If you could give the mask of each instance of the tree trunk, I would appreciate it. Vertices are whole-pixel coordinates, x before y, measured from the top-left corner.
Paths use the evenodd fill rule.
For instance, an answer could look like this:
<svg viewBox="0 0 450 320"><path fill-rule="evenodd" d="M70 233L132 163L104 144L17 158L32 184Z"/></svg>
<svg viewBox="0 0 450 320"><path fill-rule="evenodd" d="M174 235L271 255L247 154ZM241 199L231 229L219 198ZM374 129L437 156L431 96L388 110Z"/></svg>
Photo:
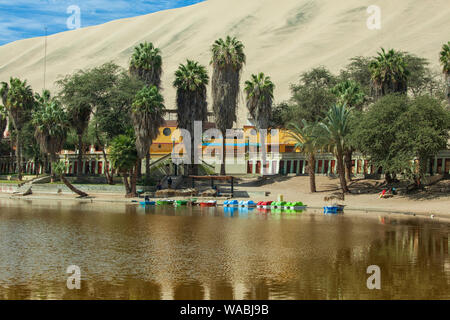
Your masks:
<svg viewBox="0 0 450 320"><path fill-rule="evenodd" d="M343 194L344 193L348 193L349 191L349 189L348 189L345 177L345 168L343 158L343 150L338 146L337 154L338 170L340 181L341 186Z"/></svg>
<svg viewBox="0 0 450 320"><path fill-rule="evenodd" d="M60 178L63 183L73 192L77 194L81 197L87 197L88 195L88 194L76 188L66 179L64 175L60 175Z"/></svg>
<svg viewBox="0 0 450 320"><path fill-rule="evenodd" d="M390 174L391 173L385 173L385 180L387 184L389 184L393 182L393 180Z"/></svg>
<svg viewBox="0 0 450 320"><path fill-rule="evenodd" d="M20 144L20 135L18 131L16 129L16 162L18 177L19 181L22 181L22 169L21 160L22 160Z"/></svg>
<svg viewBox="0 0 450 320"><path fill-rule="evenodd" d="M313 193L317 192L316 188L315 173L315 157L312 153L309 157L308 164L308 168L310 183L310 189L311 193Z"/></svg>
<svg viewBox="0 0 450 320"><path fill-rule="evenodd" d="M445 73L446 90L446 96L449 106L450 104L450 75L449 73Z"/></svg>
<svg viewBox="0 0 450 320"><path fill-rule="evenodd" d="M123 180L126 191L126 196L127 196L131 193L131 189L128 181L128 175L129 177L128 173L122 173Z"/></svg>
<svg viewBox="0 0 450 320"><path fill-rule="evenodd" d="M56 176L54 170L54 164L56 161L56 155L54 154L50 154L50 169L51 179L51 183L55 183L54 182L56 178Z"/></svg>
<svg viewBox="0 0 450 320"><path fill-rule="evenodd" d="M96 128L95 132L97 141L98 143L101 147L104 160L105 164L104 173L105 171L105 176L109 185L114 185L114 183L112 177L109 172L109 168L108 164L107 155L105 149L105 147L100 138L97 131L98 127L96 123Z"/></svg>
<svg viewBox="0 0 450 320"><path fill-rule="evenodd" d="M222 145L222 161L221 166L220 175L225 176L226 174L226 153L225 140L225 136L223 136Z"/></svg>
<svg viewBox="0 0 450 320"><path fill-rule="evenodd" d="M136 170L137 174L137 176L140 180L142 177L142 159L139 159L138 163L137 161L137 166Z"/></svg>
<svg viewBox="0 0 450 320"><path fill-rule="evenodd" d="M127 196L128 198L137 197L137 192L136 187L137 183L138 171L138 162L136 162L134 169L130 178L130 192Z"/></svg>
<svg viewBox="0 0 450 320"><path fill-rule="evenodd" d="M145 162L145 172L146 182L147 184L150 180L150 163L151 159L150 154L150 150L148 153L147 151Z"/></svg>
<svg viewBox="0 0 450 320"><path fill-rule="evenodd" d="M346 178L348 183L352 181L351 175L352 173L352 156L353 150L350 148L345 151L345 160L346 174Z"/></svg>
<svg viewBox="0 0 450 320"><path fill-rule="evenodd" d="M83 136L82 134L78 134L78 149L79 147L77 158L77 176L80 177L82 176L83 166L82 167L83 157Z"/></svg>

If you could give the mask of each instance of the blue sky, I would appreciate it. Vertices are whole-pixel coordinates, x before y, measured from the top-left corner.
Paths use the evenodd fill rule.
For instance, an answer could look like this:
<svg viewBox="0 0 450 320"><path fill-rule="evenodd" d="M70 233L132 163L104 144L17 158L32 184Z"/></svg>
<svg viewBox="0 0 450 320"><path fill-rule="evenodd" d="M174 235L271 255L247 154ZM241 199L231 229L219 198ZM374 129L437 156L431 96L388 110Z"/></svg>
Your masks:
<svg viewBox="0 0 450 320"><path fill-rule="evenodd" d="M203 0L132 0L128 1L124 0L0 0L0 46L16 40L40 36L44 36L46 26L48 30L48 34L52 34L69 30L67 22L68 18L74 14L66 12L70 6L78 6L80 9L80 20L81 28L94 25L100 24L117 19L138 16L162 10L195 4ZM71 20L73 24L76 20Z"/></svg>

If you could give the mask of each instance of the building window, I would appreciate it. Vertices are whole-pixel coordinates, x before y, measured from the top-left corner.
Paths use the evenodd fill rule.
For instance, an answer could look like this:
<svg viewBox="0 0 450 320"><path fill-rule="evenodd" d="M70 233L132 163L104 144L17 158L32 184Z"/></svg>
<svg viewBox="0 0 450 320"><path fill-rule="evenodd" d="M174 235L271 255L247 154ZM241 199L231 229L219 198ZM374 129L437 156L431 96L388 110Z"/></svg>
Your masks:
<svg viewBox="0 0 450 320"><path fill-rule="evenodd" d="M170 128L166 128L163 130L163 134L166 136L170 136L171 134L171 129Z"/></svg>

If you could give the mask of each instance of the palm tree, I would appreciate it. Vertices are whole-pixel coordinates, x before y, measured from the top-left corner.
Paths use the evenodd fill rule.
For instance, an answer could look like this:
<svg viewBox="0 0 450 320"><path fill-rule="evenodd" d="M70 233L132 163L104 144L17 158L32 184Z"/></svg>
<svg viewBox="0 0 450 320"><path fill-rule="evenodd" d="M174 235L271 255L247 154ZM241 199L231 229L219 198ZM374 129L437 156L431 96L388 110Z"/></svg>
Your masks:
<svg viewBox="0 0 450 320"><path fill-rule="evenodd" d="M335 153L336 159L337 157L338 170L341 186L343 193L349 192L346 181L345 176L345 168L343 158L344 151L346 147L346 138L349 132L350 110L344 105L335 105L331 107L324 121L321 125L327 132L329 138L330 144L334 146Z"/></svg>
<svg viewBox="0 0 450 320"><path fill-rule="evenodd" d="M386 52L384 48L381 48L381 52L370 62L369 67L376 96L383 96L392 93L407 93L407 79L409 75L409 71L407 69L407 65L404 58L404 54L393 49Z"/></svg>
<svg viewBox="0 0 450 320"><path fill-rule="evenodd" d="M442 66L444 75L445 75L446 85L446 95L449 103L450 105L450 40L448 43L443 45L442 50L440 53L440 62Z"/></svg>
<svg viewBox="0 0 450 320"><path fill-rule="evenodd" d="M153 85L160 88L162 71L162 61L161 52L159 48L157 48L151 43L144 42L135 47L131 59L129 69L130 73L134 75L143 81L149 86Z"/></svg>
<svg viewBox="0 0 450 320"><path fill-rule="evenodd" d="M295 149L300 149L301 152L308 156L308 170L310 181L310 190L312 193L317 192L316 187L315 176L315 172L316 154L326 146L328 139L322 127L317 123L310 124L305 120L303 119L300 127L297 123L290 123L288 126L288 135L295 143Z"/></svg>
<svg viewBox="0 0 450 320"><path fill-rule="evenodd" d="M175 74L175 78L173 85L177 90L176 100L177 106L177 111L178 127L188 130L191 135L191 157L190 174L197 174L196 170L198 167L194 164L195 156L194 149L199 147L194 145L194 121L206 121L208 116L207 103L207 92L206 87L209 82L209 77L206 68L195 61L187 60L186 64L181 64Z"/></svg>
<svg viewBox="0 0 450 320"><path fill-rule="evenodd" d="M3 135L6 129L7 125L7 116L6 111L4 107L0 105L0 143L3 138Z"/></svg>
<svg viewBox="0 0 450 320"><path fill-rule="evenodd" d="M365 100L365 94L358 83L352 80L346 80L339 83L330 90L337 98L337 103L340 105L345 105L351 108L354 108L360 111L362 110L362 105ZM346 168L346 178L349 183L351 181L352 165L352 155L354 150L351 146L347 146L344 151L344 160Z"/></svg>
<svg viewBox="0 0 450 320"><path fill-rule="evenodd" d="M152 86L150 87L146 86L137 93L131 109L132 113L132 118L136 139L136 145L138 157L139 159L143 159L149 152L152 141L158 137L159 133L159 128L165 124L164 116L166 112L163 97L156 86ZM146 174L150 174L148 170Z"/></svg>
<svg viewBox="0 0 450 320"><path fill-rule="evenodd" d="M151 43L144 42L135 47L131 59L129 67L130 74L138 78L149 86L155 86L159 89L161 89L162 61L161 50L157 48ZM149 178L150 168L150 150L147 151L145 164L147 180Z"/></svg>
<svg viewBox="0 0 450 320"><path fill-rule="evenodd" d="M269 77L264 75L264 73L260 73L257 75L252 74L251 79L245 82L245 90L247 101L247 108L251 116L255 122L255 125L258 131L262 129L268 129L272 113L273 95L275 86ZM266 146L265 135L261 135L262 158L264 164L266 161Z"/></svg>
<svg viewBox="0 0 450 320"><path fill-rule="evenodd" d="M32 90L26 81L22 81L17 78L11 78L10 83L2 82L0 90L4 106L6 109L16 134L16 160L19 180L22 180L22 154L21 135L21 131L24 125L29 119L32 110L34 106L34 99Z"/></svg>
<svg viewBox="0 0 450 320"><path fill-rule="evenodd" d="M58 162L57 155L62 149L67 137L67 132L70 126L67 115L60 102L55 99L51 99L48 95L47 99L38 100L37 108L32 115L32 123L35 128L35 137L43 154L48 154L52 164L51 169L52 181L54 178L55 173L52 165Z"/></svg>
<svg viewBox="0 0 450 320"><path fill-rule="evenodd" d="M246 57L244 53L244 45L234 37L227 36L226 40L220 39L216 40L212 47L212 56L211 65L213 66L212 85L212 90L213 110L216 116L216 124L219 130L221 130L224 136L222 148L223 148L223 160L221 166L221 175L225 175L225 160L226 156L225 143L225 138L226 130L232 128L233 124L236 120L236 112L238 104L241 71L246 61Z"/></svg>

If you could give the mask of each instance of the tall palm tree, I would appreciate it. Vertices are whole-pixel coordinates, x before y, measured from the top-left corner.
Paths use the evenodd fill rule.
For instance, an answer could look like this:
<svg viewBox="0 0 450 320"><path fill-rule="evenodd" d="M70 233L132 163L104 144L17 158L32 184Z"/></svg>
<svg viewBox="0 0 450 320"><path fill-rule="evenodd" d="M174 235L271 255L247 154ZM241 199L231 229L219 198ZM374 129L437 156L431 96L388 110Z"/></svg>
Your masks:
<svg viewBox="0 0 450 320"><path fill-rule="evenodd" d="M362 106L365 99L365 94L358 83L352 80L346 80L339 83L330 90L337 98L337 103L340 105L345 105L351 108L354 108L360 111L362 110ZM351 146L347 146L344 151L344 160L346 168L346 178L349 183L351 181L352 165L352 155L354 150Z"/></svg>
<svg viewBox="0 0 450 320"><path fill-rule="evenodd" d="M244 45L234 37L227 36L225 40L219 39L215 41L212 47L212 56L211 65L213 66L212 85L212 90L213 110L216 116L216 124L218 129L221 130L224 136L222 148L223 148L223 160L221 166L221 175L225 175L225 161L226 157L225 142L225 138L226 130L232 128L233 124L236 120L236 111L237 111L241 71L246 61L246 57L244 53Z"/></svg>
<svg viewBox="0 0 450 320"><path fill-rule="evenodd" d="M161 53L160 49L155 47L152 43L144 42L135 47L131 59L130 63L129 70L131 74L136 76L143 81L149 86L153 85L160 88L162 71L162 60Z"/></svg>
<svg viewBox="0 0 450 320"><path fill-rule="evenodd" d="M310 181L310 190L312 193L317 192L315 178L315 172L316 154L325 147L328 142L328 138L323 128L317 123L309 123L303 119L300 125L296 123L290 123L288 126L288 135L295 143L295 149L300 149L301 152L308 156L308 170Z"/></svg>
<svg viewBox="0 0 450 320"><path fill-rule="evenodd" d="M4 106L7 111L16 135L16 157L18 177L20 181L22 178L22 156L21 131L24 125L29 119L35 103L33 93L31 87L27 84L26 80L22 81L17 78L11 78L10 83L2 82L0 90L0 94L2 97Z"/></svg>
<svg viewBox="0 0 450 320"><path fill-rule="evenodd" d="M247 104L247 108L251 116L255 122L255 125L258 131L262 129L268 129L272 112L272 107L274 94L273 94L275 86L269 77L264 75L264 73L260 73L257 75L253 74L250 80L246 81L244 90L246 94ZM266 146L265 135L260 135L261 138L262 158L264 164L266 160Z"/></svg>
<svg viewBox="0 0 450 320"><path fill-rule="evenodd" d="M146 86L137 93L131 109L132 113L132 118L136 139L136 145L138 157L139 159L143 159L149 152L152 141L158 137L159 133L159 128L165 124L164 116L166 112L163 97L156 86Z"/></svg>
<svg viewBox="0 0 450 320"><path fill-rule="evenodd" d="M144 42L135 47L131 59L129 67L130 74L136 77L145 83L150 87L155 86L159 89L161 89L162 61L161 50L153 45L153 43ZM149 149L145 157L146 159L145 165L147 178L149 177L150 169L150 151ZM139 167L139 176L140 174L140 165Z"/></svg>
<svg viewBox="0 0 450 320"><path fill-rule="evenodd" d="M370 62L369 67L376 96L383 96L392 93L407 93L407 80L409 73L404 57L404 54L393 49L387 51L383 48L381 48L381 52Z"/></svg>
<svg viewBox="0 0 450 320"><path fill-rule="evenodd" d="M197 62L191 60L187 60L186 64L181 64L175 74L175 78L173 85L177 90L176 98L177 108L178 127L188 130L191 135L191 158L190 173L195 175L198 168L194 163L194 149L199 147L194 145L194 121L206 121L208 113L207 106L207 91L206 87L209 82L209 77L206 68Z"/></svg>
<svg viewBox="0 0 450 320"><path fill-rule="evenodd" d="M343 157L346 146L346 138L349 132L350 110L344 105L335 105L331 107L324 121L321 125L326 131L328 135L330 142L334 147L335 153L336 159L337 157L338 170L341 186L343 193L349 192L345 177L345 169Z"/></svg>
<svg viewBox="0 0 450 320"><path fill-rule="evenodd" d="M2 106L0 104L0 143L3 138L3 136L7 126L7 118L6 109Z"/></svg>
<svg viewBox="0 0 450 320"><path fill-rule="evenodd" d="M35 128L35 137L43 154L48 154L51 162L51 174L53 180L55 175L54 164L58 163L57 155L62 149L67 137L67 132L70 126L67 114L58 100L49 98L48 100L43 100L39 101L36 109L32 115L32 123Z"/></svg>
<svg viewBox="0 0 450 320"><path fill-rule="evenodd" d="M445 75L446 85L446 95L449 103L450 105L450 40L448 43L443 45L442 50L440 53L440 62L442 66L444 75Z"/></svg>

